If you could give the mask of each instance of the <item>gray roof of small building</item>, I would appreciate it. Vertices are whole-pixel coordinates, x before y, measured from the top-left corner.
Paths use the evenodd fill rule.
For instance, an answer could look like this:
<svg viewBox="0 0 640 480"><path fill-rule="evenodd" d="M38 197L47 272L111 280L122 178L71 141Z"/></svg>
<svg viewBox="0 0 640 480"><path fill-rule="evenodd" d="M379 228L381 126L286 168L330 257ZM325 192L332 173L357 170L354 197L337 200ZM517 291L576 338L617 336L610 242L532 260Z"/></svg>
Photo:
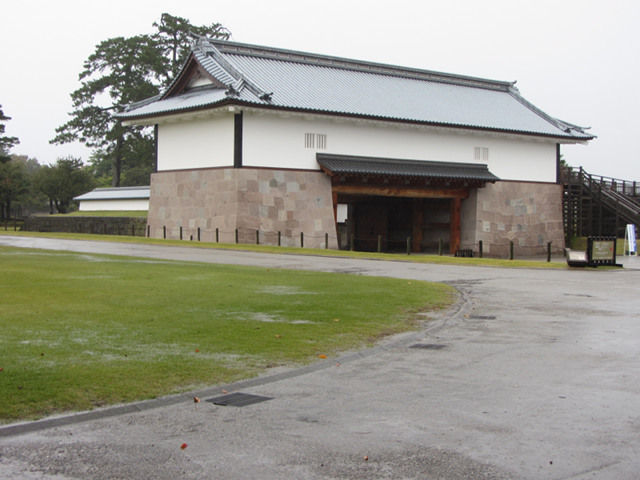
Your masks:
<svg viewBox="0 0 640 480"><path fill-rule="evenodd" d="M97 188L90 192L74 197L74 200L80 201L93 200L129 200L140 199L142 200L150 198L150 186L136 186L138 187Z"/></svg>
<svg viewBox="0 0 640 480"><path fill-rule="evenodd" d="M486 164L458 163L434 161L410 160L326 154L317 153L316 158L323 170L332 175L351 175L397 177L409 177L450 180L464 180L488 182L494 182L500 179L489 171Z"/></svg>
<svg viewBox="0 0 640 480"><path fill-rule="evenodd" d="M553 118L524 99L513 83L395 66L217 40L200 38L194 43L193 53L182 72L163 95L131 106L118 117L133 122L178 113L235 104L284 110L346 116L457 128L466 128L560 138L579 142L595 138L583 128ZM177 88L190 62L197 62L215 82L211 87L198 87L191 90Z"/></svg>

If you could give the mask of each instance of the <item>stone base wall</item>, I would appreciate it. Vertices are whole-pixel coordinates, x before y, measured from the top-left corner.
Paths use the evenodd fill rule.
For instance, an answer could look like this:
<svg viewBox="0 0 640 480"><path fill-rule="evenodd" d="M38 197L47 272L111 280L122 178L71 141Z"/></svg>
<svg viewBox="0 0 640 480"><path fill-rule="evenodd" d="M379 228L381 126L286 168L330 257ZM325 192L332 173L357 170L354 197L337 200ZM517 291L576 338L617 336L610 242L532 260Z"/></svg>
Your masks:
<svg viewBox="0 0 640 480"><path fill-rule="evenodd" d="M469 198L463 201L461 207L462 228L461 235L461 248L478 251L478 242L483 241L483 255L492 257L505 258L509 257L510 241L514 241L514 257L543 255L547 252L547 242L552 242L552 254L561 253L564 247L564 238L562 208L562 186L557 184L500 181L472 191Z"/></svg>
<svg viewBox="0 0 640 480"><path fill-rule="evenodd" d="M330 178L322 172L244 168L223 168L182 171L159 172L152 175L148 223L151 237L159 237L176 238L190 239L213 242L236 243L236 228L238 232L238 243L277 245L279 231L281 246L302 246L312 248L338 248L332 200Z"/></svg>

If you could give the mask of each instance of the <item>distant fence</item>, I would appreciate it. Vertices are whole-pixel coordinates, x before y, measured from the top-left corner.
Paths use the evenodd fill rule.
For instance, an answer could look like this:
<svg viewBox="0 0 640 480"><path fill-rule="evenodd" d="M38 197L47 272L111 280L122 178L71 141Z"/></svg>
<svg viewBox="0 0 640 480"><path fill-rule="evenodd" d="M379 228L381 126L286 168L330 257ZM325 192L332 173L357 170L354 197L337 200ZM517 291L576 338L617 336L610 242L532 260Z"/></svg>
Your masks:
<svg viewBox="0 0 640 480"><path fill-rule="evenodd" d="M148 225L146 236L156 238L223 243L248 244L309 248L329 248L329 244L338 245L339 237L328 233L312 234L301 232L266 231L257 229L237 228L232 230L216 229L191 228L181 227L169 228L165 226L152 228Z"/></svg>
<svg viewBox="0 0 640 480"><path fill-rule="evenodd" d="M412 254L434 254L443 255L449 251L448 240L439 240L436 245L421 245L420 251L415 251L412 236L391 239L380 236L376 238L359 238L341 228L338 237L329 234L311 235L300 232L265 231L257 229L239 228L232 230L177 227L169 228L165 226L152 228L147 226L146 236L156 238L203 242L264 245L290 247L327 249L330 243L336 244L343 250L390 252ZM517 245L512 241L506 241L498 250L497 245L487 247L487 242L480 241L473 245L458 246L454 251L454 256L463 257L479 257L508 258L512 260L517 257L540 257L550 261L552 253L557 254L563 253L562 247L552 247L552 242L545 242L535 245ZM486 255L486 250L491 250L491 255ZM365 244L368 248L357 248ZM537 253L530 253L535 249Z"/></svg>
<svg viewBox="0 0 640 480"><path fill-rule="evenodd" d="M41 232L55 232L95 234L114 235L145 236L146 232L146 218L122 217L73 217L35 216L26 218L22 230L24 231Z"/></svg>

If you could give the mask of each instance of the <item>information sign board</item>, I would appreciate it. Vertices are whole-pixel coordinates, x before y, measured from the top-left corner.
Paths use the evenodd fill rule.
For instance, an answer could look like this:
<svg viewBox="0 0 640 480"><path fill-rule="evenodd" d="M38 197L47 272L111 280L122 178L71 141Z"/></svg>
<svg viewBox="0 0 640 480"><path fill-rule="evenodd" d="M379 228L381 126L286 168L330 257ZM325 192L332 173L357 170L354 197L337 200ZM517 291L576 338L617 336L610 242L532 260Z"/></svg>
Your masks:
<svg viewBox="0 0 640 480"><path fill-rule="evenodd" d="M589 266L603 266L607 265L614 266L618 266L616 263L616 244L617 238L614 236L602 236L598 237L588 237L587 248L587 253L589 260Z"/></svg>
<svg viewBox="0 0 640 480"><path fill-rule="evenodd" d="M615 242L612 240L594 240L592 243L591 260L600 261L614 261L615 259L614 254Z"/></svg>

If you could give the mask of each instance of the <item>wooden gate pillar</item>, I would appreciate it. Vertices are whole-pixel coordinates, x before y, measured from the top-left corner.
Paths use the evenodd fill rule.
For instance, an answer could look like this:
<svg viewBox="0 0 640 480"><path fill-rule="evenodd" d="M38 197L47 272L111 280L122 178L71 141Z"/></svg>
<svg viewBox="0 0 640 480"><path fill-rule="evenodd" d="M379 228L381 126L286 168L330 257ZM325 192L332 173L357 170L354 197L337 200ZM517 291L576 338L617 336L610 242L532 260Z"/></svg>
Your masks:
<svg viewBox="0 0 640 480"><path fill-rule="evenodd" d="M423 235L423 223L424 215L423 211L424 205L423 199L419 198L413 198L412 203L412 253L420 253L422 250L421 246Z"/></svg>
<svg viewBox="0 0 640 480"><path fill-rule="evenodd" d="M450 208L450 254L455 254L455 251L460 247L461 237L461 197L455 197L451 199Z"/></svg>

